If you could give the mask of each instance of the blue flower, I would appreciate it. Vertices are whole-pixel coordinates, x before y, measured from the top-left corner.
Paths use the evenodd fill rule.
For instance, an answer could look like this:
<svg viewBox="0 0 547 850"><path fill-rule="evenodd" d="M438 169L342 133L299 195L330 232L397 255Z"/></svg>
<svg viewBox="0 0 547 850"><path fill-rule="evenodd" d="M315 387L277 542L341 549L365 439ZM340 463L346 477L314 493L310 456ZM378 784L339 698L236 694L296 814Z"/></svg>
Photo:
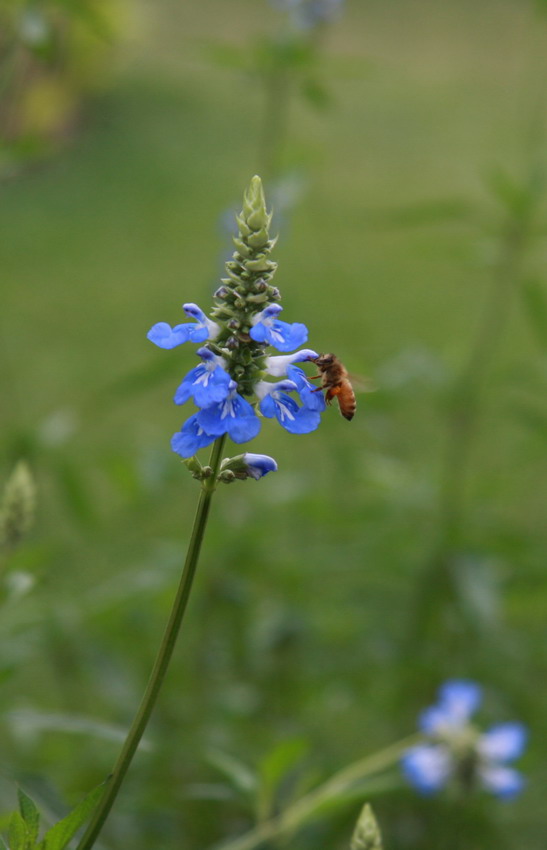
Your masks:
<svg viewBox="0 0 547 850"><path fill-rule="evenodd" d="M263 415L268 418L275 417L284 428L291 433L299 434L308 433L316 429L320 422L320 414L319 410L299 406L296 401L286 394L285 390L292 391L297 390L296 382L285 380L274 384L263 381L259 382L255 388L256 395L261 399L259 407Z"/></svg>
<svg viewBox="0 0 547 850"><path fill-rule="evenodd" d="M295 383L298 393L303 404L307 409L322 412L326 409L326 403L321 388L314 387L308 379L303 370L296 366L290 365L287 370L288 378Z"/></svg>
<svg viewBox="0 0 547 850"><path fill-rule="evenodd" d="M275 460L269 456L260 454L246 453L243 456L243 461L247 466L247 475L257 480L272 471L277 471L277 464Z"/></svg>
<svg viewBox="0 0 547 850"><path fill-rule="evenodd" d="M162 322L157 323L147 332L147 338L160 348L171 349L188 341L200 343L208 339L215 339L220 330L219 326L207 317L203 311L194 303L185 303L183 308L187 315L196 319L198 323L183 323L172 328L168 323Z"/></svg>
<svg viewBox="0 0 547 850"><path fill-rule="evenodd" d="M453 778L478 781L481 786L502 799L513 797L522 790L524 783L523 774L506 764L520 756L525 748L527 737L527 730L522 724L514 722L495 725L482 734L470 722L471 716L481 703L482 689L474 683L464 680L453 680L444 684L440 690L438 703L420 714L419 725L428 740L407 750L402 757L402 768L409 781L422 793L429 794L439 790ZM474 773L469 778L469 765Z"/></svg>
<svg viewBox="0 0 547 850"><path fill-rule="evenodd" d="M274 6L291 13L295 24L298 28L307 30L311 29L321 23L326 23L335 18L340 11L344 0L270 0L270 3Z"/></svg>
<svg viewBox="0 0 547 850"><path fill-rule="evenodd" d="M276 318L283 309L279 304L271 304L253 317L252 322L253 326L250 331L251 338L257 342L270 344L278 350L284 352L288 352L293 350L304 343L308 337L308 332L306 326L300 323L289 324Z"/></svg>
<svg viewBox="0 0 547 850"><path fill-rule="evenodd" d="M184 458L192 457L200 448L205 447L213 442L217 438L213 435L207 434L197 421L197 414L193 414L186 422L180 431L173 435L171 442L171 446L172 450Z"/></svg>
<svg viewBox="0 0 547 850"><path fill-rule="evenodd" d="M197 351L203 362L188 373L176 391L174 398L175 403L180 405L185 403L192 396L197 406L201 408L205 408L214 403L219 402L226 398L230 391L231 378L221 365L225 363L222 357L216 355L207 348L203 347Z"/></svg>
<svg viewBox="0 0 547 850"><path fill-rule="evenodd" d="M265 363L267 373L274 377L281 377L286 376L288 367L293 363L307 361L316 359L320 354L310 349L302 349L292 354L271 356L267 357Z"/></svg>
<svg viewBox="0 0 547 850"><path fill-rule="evenodd" d="M227 433L235 443L243 443L253 439L260 430L261 424L253 408L242 396L237 393L237 385L233 380L230 384L230 394L223 400L213 404L195 414L197 422L206 434L214 438Z"/></svg>

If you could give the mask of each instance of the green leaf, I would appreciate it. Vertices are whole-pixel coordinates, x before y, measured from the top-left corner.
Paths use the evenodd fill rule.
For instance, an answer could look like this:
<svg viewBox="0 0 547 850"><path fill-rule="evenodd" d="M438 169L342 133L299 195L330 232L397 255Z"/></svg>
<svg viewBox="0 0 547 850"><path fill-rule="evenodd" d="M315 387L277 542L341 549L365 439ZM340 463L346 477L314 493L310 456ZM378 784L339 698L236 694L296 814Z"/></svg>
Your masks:
<svg viewBox="0 0 547 850"><path fill-rule="evenodd" d="M234 757L220 750L213 750L208 753L207 757L208 761L228 779L235 788L246 795L250 795L255 791L257 783L256 776L245 764Z"/></svg>
<svg viewBox="0 0 547 850"><path fill-rule="evenodd" d="M20 813L26 825L28 838L32 845L37 841L39 828L40 816L38 809L32 799L20 788L18 788L18 800Z"/></svg>
<svg viewBox="0 0 547 850"><path fill-rule="evenodd" d="M296 738L283 741L264 757L259 767L260 783L258 807L260 815L265 818L271 815L277 792L280 786L287 777L289 772L302 757L308 749L307 743L303 739Z"/></svg>
<svg viewBox="0 0 547 850"><path fill-rule="evenodd" d="M350 846L350 850L382 850L382 843L380 831L375 817L369 804L367 802L363 807L353 834Z"/></svg>
<svg viewBox="0 0 547 850"><path fill-rule="evenodd" d="M102 784L89 793L67 816L57 823L47 832L39 846L40 850L63 850L81 826L85 823L97 804L104 791L106 783Z"/></svg>
<svg viewBox="0 0 547 850"><path fill-rule="evenodd" d="M28 828L20 812L17 811L12 814L10 821L8 835L8 839L10 850L31 850L27 839L28 835Z"/></svg>

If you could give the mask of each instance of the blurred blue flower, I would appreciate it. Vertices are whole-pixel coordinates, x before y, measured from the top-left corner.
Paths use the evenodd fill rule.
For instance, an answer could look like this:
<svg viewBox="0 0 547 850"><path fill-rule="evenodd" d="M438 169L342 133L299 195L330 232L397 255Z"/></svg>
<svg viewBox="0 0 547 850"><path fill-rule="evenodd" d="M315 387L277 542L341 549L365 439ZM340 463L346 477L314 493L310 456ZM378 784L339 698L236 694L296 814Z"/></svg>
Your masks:
<svg viewBox="0 0 547 850"><path fill-rule="evenodd" d="M147 332L147 338L160 348L171 349L188 341L196 343L201 343L208 339L215 339L220 329L218 325L207 317L203 311L194 303L185 303L183 308L187 315L196 319L196 323L183 323L172 328L168 323L162 322L157 323Z"/></svg>
<svg viewBox="0 0 547 850"><path fill-rule="evenodd" d="M318 409L311 409L305 406L301 406L284 391L294 391L298 389L295 382L286 379L275 384L263 381L259 382L254 390L260 399L259 409L266 418L277 418L278 422L290 433L299 434L309 433L317 428L320 422L320 413Z"/></svg>
<svg viewBox="0 0 547 850"><path fill-rule="evenodd" d="M341 10L344 0L270 0L271 5L286 11L290 13L295 24L298 28L305 29L310 29L322 23L327 23L337 17Z"/></svg>
<svg viewBox="0 0 547 850"><path fill-rule="evenodd" d="M471 716L478 707L482 697L482 689L475 683L464 680L452 680L445 683L439 691L439 702L422 712L419 719L420 730L427 736L427 742L415 746L406 751L402 759L402 768L409 781L422 793L429 794L439 790L454 778L470 788L476 783L497 796L506 799L514 796L521 791L524 785L524 778L521 773L506 764L522 755L527 741L527 727L517 722L499 724L482 733L470 722Z"/></svg>
<svg viewBox="0 0 547 850"><path fill-rule="evenodd" d="M269 344L278 350L284 352L289 352L306 342L308 335L307 327L300 323L289 324L276 318L283 309L279 304L273 303L255 315L252 320L253 326L250 331L251 338L257 342Z"/></svg>
<svg viewBox="0 0 547 850"><path fill-rule="evenodd" d="M203 347L197 351L203 362L188 373L176 391L174 398L175 403L180 405L185 403L191 396L199 408L204 408L216 402L220 402L227 397L230 391L231 378L223 367L224 361L222 357L216 355L207 348Z"/></svg>

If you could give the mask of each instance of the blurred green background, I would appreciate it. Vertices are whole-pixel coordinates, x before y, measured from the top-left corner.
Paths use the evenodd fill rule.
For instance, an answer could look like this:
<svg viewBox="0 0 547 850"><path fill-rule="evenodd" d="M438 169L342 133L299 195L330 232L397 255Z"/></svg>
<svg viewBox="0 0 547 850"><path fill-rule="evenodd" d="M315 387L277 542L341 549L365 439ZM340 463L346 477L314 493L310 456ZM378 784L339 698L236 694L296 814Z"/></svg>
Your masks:
<svg viewBox="0 0 547 850"><path fill-rule="evenodd" d="M471 678L485 685L484 723L518 719L530 725L531 743L522 764L529 785L518 801L422 799L393 770L362 790L375 807L388 850L442 850L454 847L458 828L468 848L545 848L546 738L545 566L547 313L543 284L547 225L543 195L547 18L541 4L521 0L351 0L306 53L270 70L268 46L284 29L284 14L263 0L159 1L119 5L104 32L93 15L77 24L95 40L96 67L70 84L72 99L28 134L6 131L0 192L1 270L1 476L6 481L17 459L26 458L38 483L37 521L31 534L4 564L0 634L0 812L13 808L18 780L53 819L107 775L150 670L179 573L199 488L169 449L169 439L188 414L171 403L172 392L195 361L191 350L158 351L144 337L152 323L182 321L181 302L208 303L230 251L226 225L253 173L263 172L268 199L278 206L277 276L287 321L305 321L315 350L337 352L352 372L372 377L378 391L358 397L358 414L350 424L329 409L318 432L298 438L266 420L251 450L274 455L280 470L259 483L238 484L219 490L181 643L143 746L103 836L104 847L200 850L252 826L254 802L217 768L226 753L254 770L288 738L301 742L302 758L278 788L278 805L348 762L414 731L417 713L446 678ZM282 846L345 849L361 802L356 798L314 823ZM15 111L22 100L4 66L3 91ZM53 60L55 85L72 80L70 65ZM4 3L6 16L25 5Z"/></svg>

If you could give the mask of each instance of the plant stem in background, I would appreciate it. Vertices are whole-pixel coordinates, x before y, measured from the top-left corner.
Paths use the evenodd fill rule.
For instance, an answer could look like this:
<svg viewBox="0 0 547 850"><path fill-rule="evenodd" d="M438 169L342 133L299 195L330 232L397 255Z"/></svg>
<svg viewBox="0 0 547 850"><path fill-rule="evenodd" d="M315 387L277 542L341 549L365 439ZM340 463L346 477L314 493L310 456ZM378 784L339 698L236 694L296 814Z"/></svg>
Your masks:
<svg viewBox="0 0 547 850"><path fill-rule="evenodd" d="M535 169L531 169L527 183L518 189L518 203L515 198L499 237L498 259L494 267L489 291L478 328L467 359L455 384L450 402L440 484L439 533L435 551L419 590L419 599L414 609L412 630L414 639L422 640L437 624L448 595L452 593L457 579L457 563L454 558L464 541L466 487L473 448L479 425L487 376L496 357L513 303L513 297L521 282L523 261L532 231L534 216L543 186Z"/></svg>
<svg viewBox="0 0 547 850"><path fill-rule="evenodd" d="M353 762L334 774L321 785L309 792L283 811L279 816L263 822L242 836L219 846L219 850L252 850L263 843L287 834L297 829L323 806L348 792L359 782L398 763L403 753L421 738L415 735L402 740L378 752Z"/></svg>
<svg viewBox="0 0 547 850"><path fill-rule="evenodd" d="M212 496L216 487L224 443L226 438L224 434L214 442L210 460L211 474L203 482L180 584L163 638L144 696L113 770L104 794L83 837L78 845L78 850L89 850L95 842L115 801L128 769L150 718L167 671L186 609L192 586L208 518Z"/></svg>

